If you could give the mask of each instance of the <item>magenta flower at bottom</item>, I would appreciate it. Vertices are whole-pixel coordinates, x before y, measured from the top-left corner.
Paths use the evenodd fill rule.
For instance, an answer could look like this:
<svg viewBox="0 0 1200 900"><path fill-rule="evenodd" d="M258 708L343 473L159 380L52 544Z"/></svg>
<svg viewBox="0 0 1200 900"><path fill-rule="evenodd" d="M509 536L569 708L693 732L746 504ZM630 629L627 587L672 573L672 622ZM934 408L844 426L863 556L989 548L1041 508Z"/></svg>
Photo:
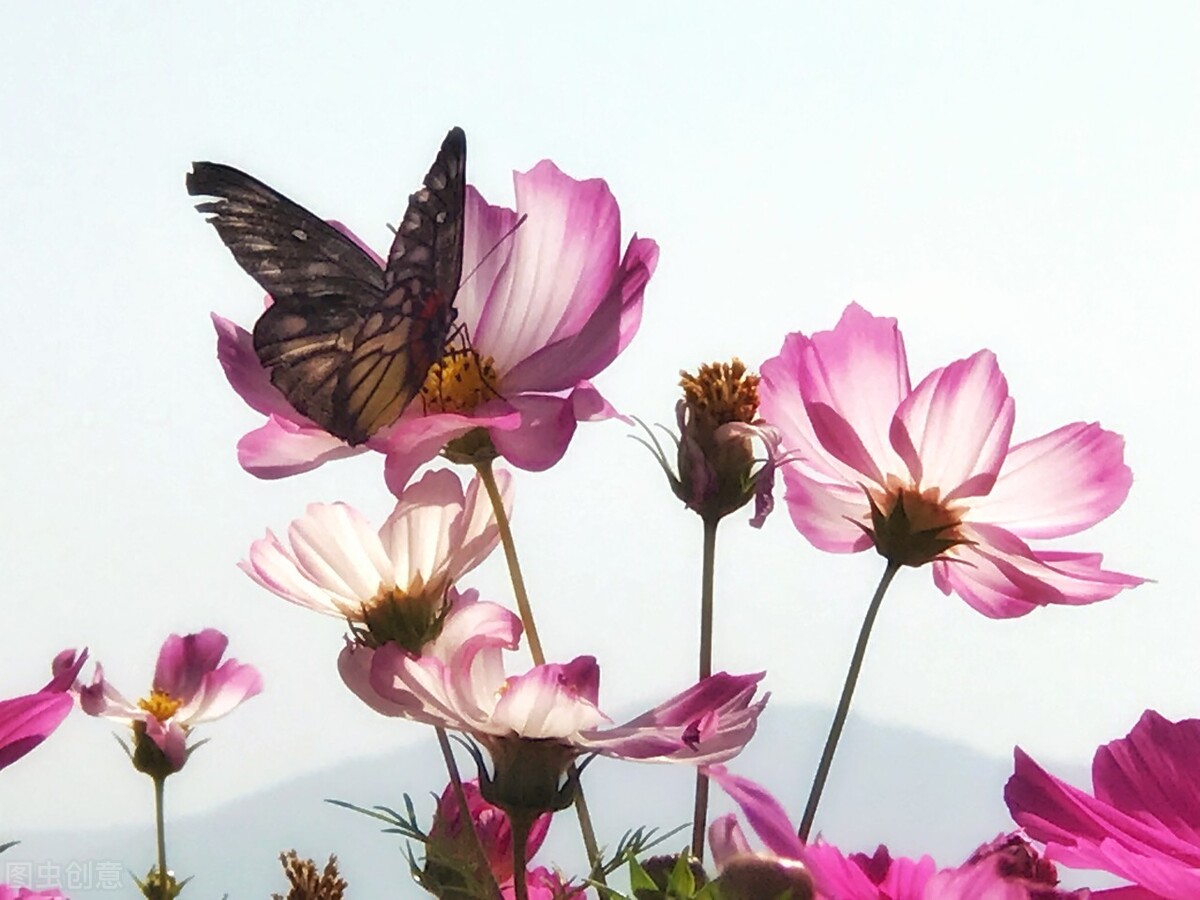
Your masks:
<svg viewBox="0 0 1200 900"><path fill-rule="evenodd" d="M1018 747L1015 751L1015 770L1005 789L1005 799L1014 818L1031 837L1047 844L1047 856L1067 866L1110 871L1143 889L1126 888L1116 897L1191 900L1200 896L1200 719L1173 722L1148 709L1126 737L1099 747L1092 767L1093 789L1092 795L1048 774Z"/></svg>
<svg viewBox="0 0 1200 900"><path fill-rule="evenodd" d="M759 785L714 766L708 773L739 805L748 823L767 847L767 854L755 854L734 815L721 816L710 825L709 837L717 869L722 870L751 855L762 861L774 858L780 866L802 866L807 869L818 900L1082 900L1090 895L1088 891L1058 891L1055 867L1043 859L1018 835L1002 835L977 849L962 866L939 869L929 855L919 859L893 858L883 845L871 857L861 853L847 855L819 838L807 845L801 842L783 807Z"/></svg>
<svg viewBox="0 0 1200 900"><path fill-rule="evenodd" d="M52 663L53 678L38 692L0 701L0 770L16 761L40 744L65 718L73 706L73 697L69 692L87 657L87 650L77 655L74 650L64 650L56 656Z"/></svg>
<svg viewBox="0 0 1200 900"><path fill-rule="evenodd" d="M471 875L475 883L483 883L477 870L478 848L473 838L462 826L459 801L452 785L448 785L439 799L436 815L428 836L426 865L423 875L423 885L434 894L442 895L438 889L447 867ZM475 832L487 858L488 865L504 899L511 900L516 896L513 862L513 835L509 818L503 811L483 798L477 780L462 783ZM582 894L583 888L565 882L554 872L543 867L527 869L526 880L530 900L555 900ZM530 829L526 844L526 860L531 859L543 843L552 817L547 812L535 820Z"/></svg>
<svg viewBox="0 0 1200 900"><path fill-rule="evenodd" d="M187 735L195 725L221 717L263 689L261 675L254 667L231 659L220 662L229 639L215 628L185 636L171 634L161 647L150 694L133 704L104 679L102 666L97 662L92 684L78 687L82 707L87 714L125 723L133 727L135 734L134 764L150 774L167 775L182 768L189 752L186 746ZM153 773L139 766L139 753L155 756ZM157 754L142 739L143 735L157 748Z"/></svg>
<svg viewBox="0 0 1200 900"><path fill-rule="evenodd" d="M57 889L35 890L24 887L0 884L0 900L67 900L67 896Z"/></svg>

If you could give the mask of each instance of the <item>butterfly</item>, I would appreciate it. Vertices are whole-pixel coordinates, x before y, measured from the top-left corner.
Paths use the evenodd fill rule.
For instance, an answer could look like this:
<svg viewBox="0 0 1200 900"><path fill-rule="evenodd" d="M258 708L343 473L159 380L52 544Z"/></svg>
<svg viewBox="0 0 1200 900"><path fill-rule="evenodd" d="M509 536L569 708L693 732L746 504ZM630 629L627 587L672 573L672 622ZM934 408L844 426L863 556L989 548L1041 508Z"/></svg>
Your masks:
<svg viewBox="0 0 1200 900"><path fill-rule="evenodd" d="M352 446L361 444L381 429L395 422L422 386L431 366L442 356L457 314L454 301L462 271L466 135L455 127L446 136L420 190L412 194L382 269L361 247L325 221L258 180L231 166L208 162L195 162L186 182L189 195L219 198L197 205L244 270L274 299L253 327L253 346L272 383L298 412Z"/></svg>

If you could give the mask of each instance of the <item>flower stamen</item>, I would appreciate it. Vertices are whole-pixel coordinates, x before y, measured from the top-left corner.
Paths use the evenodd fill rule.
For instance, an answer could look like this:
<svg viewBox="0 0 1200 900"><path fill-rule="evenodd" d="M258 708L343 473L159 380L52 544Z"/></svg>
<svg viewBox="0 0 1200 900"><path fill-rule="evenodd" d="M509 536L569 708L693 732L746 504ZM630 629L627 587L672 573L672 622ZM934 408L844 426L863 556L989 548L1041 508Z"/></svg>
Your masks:
<svg viewBox="0 0 1200 900"><path fill-rule="evenodd" d="M499 394L496 388L498 377L492 357L479 355L473 348L450 349L441 360L430 367L420 392L426 414L468 412Z"/></svg>
<svg viewBox="0 0 1200 900"><path fill-rule="evenodd" d="M184 701L174 698L164 691L153 689L149 696L138 701L138 707L151 715L160 722L166 722L175 714Z"/></svg>

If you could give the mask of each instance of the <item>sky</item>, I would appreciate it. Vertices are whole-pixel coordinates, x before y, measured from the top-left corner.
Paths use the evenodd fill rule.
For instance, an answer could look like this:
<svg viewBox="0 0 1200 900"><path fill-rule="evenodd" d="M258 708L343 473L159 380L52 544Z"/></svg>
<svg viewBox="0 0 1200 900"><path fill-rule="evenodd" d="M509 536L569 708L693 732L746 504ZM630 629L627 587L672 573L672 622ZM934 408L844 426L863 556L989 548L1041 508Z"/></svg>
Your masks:
<svg viewBox="0 0 1200 900"><path fill-rule="evenodd" d="M637 339L596 384L621 412L671 423L679 369L736 355L754 367L777 352L787 332L830 329L850 300L900 321L914 377L985 347L995 350L1016 401L1015 441L1084 419L1124 434L1136 483L1116 515L1062 547L1103 552L1108 565L1155 581L1090 608L1045 608L1019 620L991 621L934 588L928 570L904 570L884 602L855 702L855 715L959 741L999 758L1019 744L1036 757L1086 763L1097 745L1125 734L1147 706L1174 718L1198 716L1193 512L1199 508L1196 339L1200 282L1200 10L1194 4L759 4L607 3L603 12L534 4L209 4L154 8L65 2L6 11L0 35L0 177L5 361L0 464L8 486L0 510L0 697L38 688L56 651L86 644L116 685L135 697L148 688L157 649L166 634L216 626L230 634L230 653L261 668L268 688L245 709L205 730L211 740L171 797L174 811L199 810L284 778L416 740L417 727L371 714L336 679L340 623L290 606L254 585L235 565L267 527L280 531L312 501L348 500L380 523L391 509L377 457L359 456L286 481L260 482L237 467L235 441L261 421L227 386L216 360L212 310L250 326L262 297L194 209L182 181L193 159L236 164L321 214L344 221L381 251L447 128L461 124L470 139L468 177L493 204L511 202L511 174L549 157L572 176L605 178L621 206L624 233L653 237L662 247ZM701 533L625 423L582 425L564 461L546 473L517 473L514 527L543 642L550 658L599 657L602 708L631 713L689 685L694 675ZM736 672L766 670L775 705L834 703L881 560L871 553L835 557L810 548L780 511L758 532L736 514L719 530L715 666ZM43 748L0 776L0 838L27 828L141 820L150 797L101 722L74 715ZM498 553L468 580L488 598L512 597Z"/></svg>

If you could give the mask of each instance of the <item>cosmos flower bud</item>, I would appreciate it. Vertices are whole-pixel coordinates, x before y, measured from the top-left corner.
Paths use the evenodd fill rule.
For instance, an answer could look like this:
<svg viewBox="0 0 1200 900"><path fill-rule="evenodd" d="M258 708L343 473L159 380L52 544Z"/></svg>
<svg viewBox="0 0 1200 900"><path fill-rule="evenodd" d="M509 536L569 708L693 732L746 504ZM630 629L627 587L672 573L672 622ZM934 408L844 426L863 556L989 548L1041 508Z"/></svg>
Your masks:
<svg viewBox="0 0 1200 900"><path fill-rule="evenodd" d="M760 854L750 853L737 856L726 862L718 882L722 900L761 900L768 897L774 900L811 900L814 896L813 882L806 868L801 862L764 853Z"/></svg>
<svg viewBox="0 0 1200 900"><path fill-rule="evenodd" d="M708 522L715 522L756 499L755 526L761 525L772 506L771 497L778 439L774 430L757 418L759 376L748 372L744 364L735 358L730 363L702 364L694 375L682 370L680 382L684 395L675 408L679 432L675 472L655 438L651 447L664 471L676 496ZM755 437L766 447L766 461L756 456Z"/></svg>

